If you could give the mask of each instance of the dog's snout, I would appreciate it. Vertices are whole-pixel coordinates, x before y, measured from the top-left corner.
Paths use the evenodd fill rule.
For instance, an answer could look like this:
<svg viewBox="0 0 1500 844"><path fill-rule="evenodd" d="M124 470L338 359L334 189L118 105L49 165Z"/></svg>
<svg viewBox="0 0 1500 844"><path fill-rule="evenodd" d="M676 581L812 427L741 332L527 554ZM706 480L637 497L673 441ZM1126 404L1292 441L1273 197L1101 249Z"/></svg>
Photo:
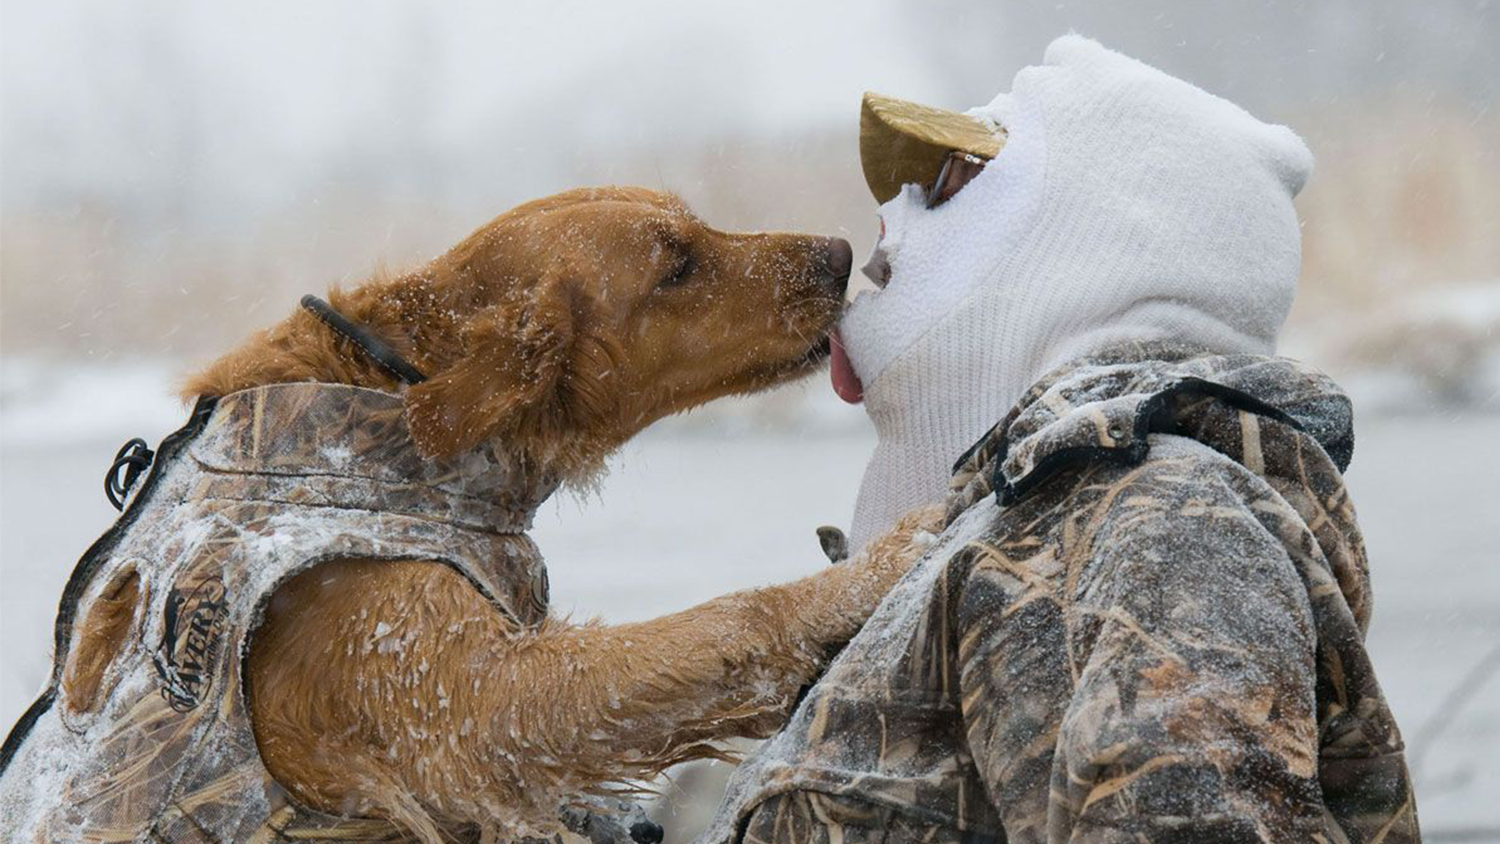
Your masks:
<svg viewBox="0 0 1500 844"><path fill-rule="evenodd" d="M841 289L846 285L852 269L853 257L852 248L848 241L842 238L828 238L825 247L825 257L826 267L829 274Z"/></svg>

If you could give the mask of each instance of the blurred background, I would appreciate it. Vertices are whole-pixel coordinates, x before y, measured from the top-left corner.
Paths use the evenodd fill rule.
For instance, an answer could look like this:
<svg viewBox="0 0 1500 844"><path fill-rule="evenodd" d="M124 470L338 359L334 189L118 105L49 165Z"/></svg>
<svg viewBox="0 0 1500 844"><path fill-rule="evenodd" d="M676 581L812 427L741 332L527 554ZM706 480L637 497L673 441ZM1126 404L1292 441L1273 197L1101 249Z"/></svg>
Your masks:
<svg viewBox="0 0 1500 844"><path fill-rule="evenodd" d="M1317 156L1317 170L1298 203L1305 227L1305 276L1283 349L1335 373L1357 399L1359 444L1349 478L1366 530L1377 600L1370 649L1411 749L1423 824L1431 841L1500 841L1500 542L1500 111L1500 10L1489 0L1344 0L1340 2L847 2L425 3L414 0L208 4L176 0L0 2L0 642L0 729L8 729L44 680L55 601L75 559L114 516L98 487L113 450L130 435L158 439L183 419L171 387L182 374L292 310L299 295L425 260L514 203L573 186L611 181L676 191L719 228L795 228L845 236L862 256L872 247L877 221L856 160L858 98L866 88L958 109L988 101L1056 35L1075 29L1298 130ZM822 379L755 400L730 402L658 426L625 450L597 495L561 498L544 509L538 529L560 610L621 620L653 616L740 587L798 576L821 565L813 527L846 523L872 438L860 410L838 404ZM724 766L684 772L659 809L672 841L686 840Z"/></svg>

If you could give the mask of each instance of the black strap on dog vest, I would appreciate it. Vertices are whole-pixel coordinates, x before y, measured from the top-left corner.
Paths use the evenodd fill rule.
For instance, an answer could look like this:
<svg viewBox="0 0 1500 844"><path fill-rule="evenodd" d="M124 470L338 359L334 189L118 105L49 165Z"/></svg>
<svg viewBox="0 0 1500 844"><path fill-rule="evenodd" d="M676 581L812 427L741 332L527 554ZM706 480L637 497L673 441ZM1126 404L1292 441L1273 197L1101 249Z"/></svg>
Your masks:
<svg viewBox="0 0 1500 844"><path fill-rule="evenodd" d="M301 306L316 316L325 324L360 348L373 362L404 383L409 385L421 383L426 380L424 375L368 329L349 320L339 313L327 302L309 293L301 298Z"/></svg>

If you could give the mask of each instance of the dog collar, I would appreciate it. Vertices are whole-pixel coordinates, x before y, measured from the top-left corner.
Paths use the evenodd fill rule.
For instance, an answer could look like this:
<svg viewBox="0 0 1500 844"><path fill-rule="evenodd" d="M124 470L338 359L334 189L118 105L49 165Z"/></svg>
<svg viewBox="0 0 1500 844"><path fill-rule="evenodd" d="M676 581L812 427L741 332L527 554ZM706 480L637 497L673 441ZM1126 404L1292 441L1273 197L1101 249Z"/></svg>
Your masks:
<svg viewBox="0 0 1500 844"><path fill-rule="evenodd" d="M351 321L335 310L329 303L311 294L306 294L300 301L301 306L339 334L353 343L376 364L402 382L408 385L418 384L426 380L425 376L387 344L376 336L367 328Z"/></svg>

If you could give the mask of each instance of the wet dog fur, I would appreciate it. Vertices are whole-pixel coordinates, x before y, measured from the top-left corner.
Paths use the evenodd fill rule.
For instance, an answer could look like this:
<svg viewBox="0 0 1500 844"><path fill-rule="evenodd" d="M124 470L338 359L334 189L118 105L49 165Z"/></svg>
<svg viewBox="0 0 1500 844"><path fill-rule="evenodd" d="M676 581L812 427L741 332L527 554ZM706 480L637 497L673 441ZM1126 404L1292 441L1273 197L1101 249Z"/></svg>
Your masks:
<svg viewBox="0 0 1500 844"><path fill-rule="evenodd" d="M859 557L793 583L738 592L650 621L612 626L550 617L536 630L518 630L453 569L435 562L328 561L277 590L249 650L247 680L256 740L268 769L298 800L325 812L390 818L429 844L477 834L481 840L554 832L558 805L569 797L628 789L681 761L719 756L722 739L768 734L785 718L797 691L858 628L915 556L911 536L936 518L924 510ZM652 421L724 395L762 390L812 372L827 357L827 333L840 314L850 260L844 242L796 234L731 234L710 229L673 196L634 187L573 191L522 205L497 218L424 267L329 294L336 309L375 332L430 377L404 391L410 429L421 452L449 456L489 440L573 482L591 479L611 452ZM183 396L220 395L264 384L311 380L397 390L395 381L309 314L298 311L189 379ZM136 613L130 584L124 584L86 616L65 670L64 703L84 705ZM369 618L391 619L400 648L371 648Z"/></svg>

